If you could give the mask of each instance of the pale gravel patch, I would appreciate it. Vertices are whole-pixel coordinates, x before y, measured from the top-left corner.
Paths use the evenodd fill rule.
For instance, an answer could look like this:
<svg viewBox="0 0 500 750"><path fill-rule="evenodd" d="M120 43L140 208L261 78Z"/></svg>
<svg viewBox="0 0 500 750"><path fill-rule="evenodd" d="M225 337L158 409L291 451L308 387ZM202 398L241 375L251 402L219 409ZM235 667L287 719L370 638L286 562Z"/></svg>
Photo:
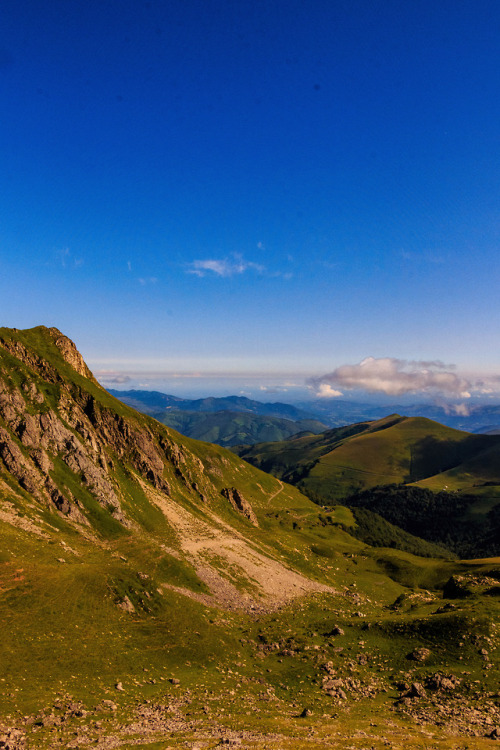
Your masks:
<svg viewBox="0 0 500 750"><path fill-rule="evenodd" d="M205 604L252 613L268 612L286 605L295 598L316 592L338 593L331 587L310 580L259 549L256 543L251 544L245 537L211 511L203 509L213 523L211 524L196 517L173 500L141 481L142 487L149 497L162 511L178 537L179 545L186 558L193 566L198 576L210 588L211 596L196 593L180 587L163 586L184 594ZM252 588L252 593L235 586L228 577ZM280 487L273 497L284 489L281 482ZM220 574L222 564L225 575Z"/></svg>
<svg viewBox="0 0 500 750"><path fill-rule="evenodd" d="M33 534L45 539L50 539L50 535L44 531L32 520L24 516L18 515L14 505L5 499L1 499L0 516L0 521L7 523L14 527Z"/></svg>

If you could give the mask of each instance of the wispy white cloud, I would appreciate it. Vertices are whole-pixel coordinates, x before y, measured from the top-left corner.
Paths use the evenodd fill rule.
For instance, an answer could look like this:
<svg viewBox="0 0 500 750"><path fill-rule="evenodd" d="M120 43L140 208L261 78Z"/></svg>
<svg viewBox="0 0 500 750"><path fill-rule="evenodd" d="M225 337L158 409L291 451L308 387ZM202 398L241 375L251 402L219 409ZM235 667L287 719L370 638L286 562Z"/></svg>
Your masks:
<svg viewBox="0 0 500 750"><path fill-rule="evenodd" d="M275 271L271 273L268 275L272 278L281 278L285 280L289 280L293 278L293 272Z"/></svg>
<svg viewBox="0 0 500 750"><path fill-rule="evenodd" d="M157 277L140 277L137 279L140 285L144 286L150 284L155 284L159 281Z"/></svg>
<svg viewBox="0 0 500 750"><path fill-rule="evenodd" d="M70 255L70 251L68 247L61 249L59 252L60 261L63 268L66 268Z"/></svg>
<svg viewBox="0 0 500 750"><path fill-rule="evenodd" d="M285 384L286 385L260 385L258 388L259 391L269 394L273 394L286 393L289 391L289 387Z"/></svg>
<svg viewBox="0 0 500 750"><path fill-rule="evenodd" d="M242 274L248 271L254 271L258 273L262 273L266 270L262 265L246 260L239 256L235 256L231 259L217 259L195 260L187 265L186 271L199 277L203 277L212 274L219 277L230 277L236 275Z"/></svg>
<svg viewBox="0 0 500 750"><path fill-rule="evenodd" d="M83 258L79 258L74 256L69 248L66 247L56 252L58 257L62 268L67 269L76 269L80 267L84 264Z"/></svg>
<svg viewBox="0 0 500 750"><path fill-rule="evenodd" d="M469 405L464 402L455 404L441 403L439 404L443 409L446 414L451 415L467 417L471 415L471 409Z"/></svg>

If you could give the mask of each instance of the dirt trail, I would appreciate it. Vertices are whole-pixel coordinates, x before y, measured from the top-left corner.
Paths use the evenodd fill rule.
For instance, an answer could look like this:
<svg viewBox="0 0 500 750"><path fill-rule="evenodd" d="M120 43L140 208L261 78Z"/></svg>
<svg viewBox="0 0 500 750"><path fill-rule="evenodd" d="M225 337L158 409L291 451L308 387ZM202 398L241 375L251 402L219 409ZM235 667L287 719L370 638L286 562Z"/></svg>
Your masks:
<svg viewBox="0 0 500 750"><path fill-rule="evenodd" d="M204 509L210 519L210 523L195 516L173 500L143 483L143 488L150 498L162 511L177 535L180 546L186 558L194 567L198 576L209 588L211 595L196 594L186 589L165 584L165 586L205 603L233 610L242 610L255 613L269 611L280 607L294 598L316 591L334 591L330 587L310 580L259 550L241 534L213 513ZM283 489L283 484L276 494Z"/></svg>
<svg viewBox="0 0 500 750"><path fill-rule="evenodd" d="M269 501L273 500L276 496L282 492L284 488L284 485L282 481L278 479L276 480L280 483L280 488L268 498Z"/></svg>

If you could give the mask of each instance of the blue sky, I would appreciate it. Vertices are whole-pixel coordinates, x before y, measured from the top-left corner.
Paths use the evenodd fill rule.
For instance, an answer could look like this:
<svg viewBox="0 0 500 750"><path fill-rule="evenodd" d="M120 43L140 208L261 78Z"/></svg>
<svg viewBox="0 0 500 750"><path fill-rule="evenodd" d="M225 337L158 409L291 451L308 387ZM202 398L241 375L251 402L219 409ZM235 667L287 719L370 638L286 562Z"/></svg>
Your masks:
<svg viewBox="0 0 500 750"><path fill-rule="evenodd" d="M105 380L167 388L178 393L302 386L312 376L341 393L339 368L364 361L443 362L467 381L448 395L459 398L480 374L492 378L499 370L500 176L500 6L497 0L430 1L242 0L103 0L96 2L73 0L4 0L0 14L0 191L0 294L3 325L24 328L39 324L54 325L73 338L92 368ZM396 366L408 373L426 369L424 364Z"/></svg>

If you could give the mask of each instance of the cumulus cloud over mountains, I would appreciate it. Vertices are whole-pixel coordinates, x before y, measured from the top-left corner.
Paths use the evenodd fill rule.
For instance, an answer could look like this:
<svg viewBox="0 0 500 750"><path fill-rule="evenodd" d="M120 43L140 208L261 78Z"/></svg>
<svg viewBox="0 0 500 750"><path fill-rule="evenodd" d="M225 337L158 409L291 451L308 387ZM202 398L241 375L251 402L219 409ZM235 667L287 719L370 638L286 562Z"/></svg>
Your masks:
<svg viewBox="0 0 500 750"><path fill-rule="evenodd" d="M452 367L439 362L410 361L393 358L379 358L367 357L358 364L352 365L342 365L330 373L314 379L310 382L317 390L318 396L328 397L343 395L339 389L358 389L373 393L382 393L393 396L399 396L409 393L439 393L456 398L470 398L473 385L470 381L451 371Z"/></svg>

